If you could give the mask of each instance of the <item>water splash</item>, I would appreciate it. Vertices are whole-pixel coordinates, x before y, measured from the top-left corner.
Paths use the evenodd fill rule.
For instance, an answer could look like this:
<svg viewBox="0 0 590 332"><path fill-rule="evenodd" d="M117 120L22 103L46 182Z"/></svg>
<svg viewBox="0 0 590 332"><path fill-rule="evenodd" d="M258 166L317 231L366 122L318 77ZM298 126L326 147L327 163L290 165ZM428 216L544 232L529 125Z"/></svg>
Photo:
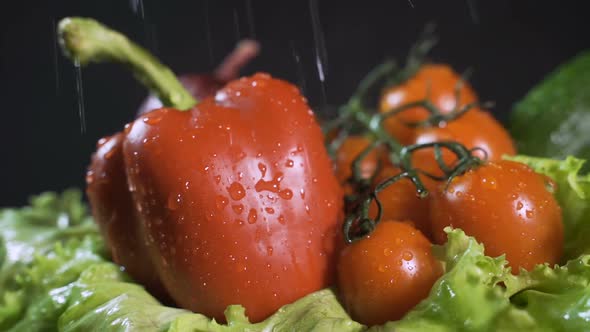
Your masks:
<svg viewBox="0 0 590 332"><path fill-rule="evenodd" d="M302 95L307 95L305 90L307 90L305 77L302 63L301 62L301 57L299 53L296 48L295 41L291 40L290 42L290 46L291 50L295 63L297 77L298 81L298 86L300 87Z"/></svg>
<svg viewBox="0 0 590 332"><path fill-rule="evenodd" d="M475 4L475 0L466 0L470 15L471 19L474 24L478 24L479 22L479 16L476 3Z"/></svg>
<svg viewBox="0 0 590 332"><path fill-rule="evenodd" d="M408 0L409 4L413 10L415 7L415 6L412 0Z"/></svg>
<svg viewBox="0 0 590 332"><path fill-rule="evenodd" d="M58 51L57 28L55 19L52 19L52 31L53 55L54 64L55 84L55 90L57 96L59 94L60 86L59 64Z"/></svg>
<svg viewBox="0 0 590 332"><path fill-rule="evenodd" d="M254 14L251 0L246 0L246 12L248 25L249 31L249 37L253 39L256 39L255 27L254 20Z"/></svg>
<svg viewBox="0 0 590 332"><path fill-rule="evenodd" d="M85 110L84 97L82 79L81 68L80 63L76 60L74 63L76 83L77 98L78 106L78 110L80 122L80 128L82 134L86 133L86 125Z"/></svg>
<svg viewBox="0 0 590 332"><path fill-rule="evenodd" d="M323 105L327 105L326 88L325 83L326 79L327 65L327 52L325 44L325 40L319 17L318 0L310 0L309 3L312 24L312 28L314 40L315 60L319 78L321 86L322 100Z"/></svg>
<svg viewBox="0 0 590 332"><path fill-rule="evenodd" d="M236 42L239 42L241 38L241 34L240 27L239 17L238 13L237 8L233 8L233 16L234 26L236 37Z"/></svg>
<svg viewBox="0 0 590 332"><path fill-rule="evenodd" d="M213 65L214 58L213 53L213 49L211 33L209 15L209 11L208 0L204 0L206 1L203 1L203 8L205 28L206 39L208 52L209 60L209 65Z"/></svg>

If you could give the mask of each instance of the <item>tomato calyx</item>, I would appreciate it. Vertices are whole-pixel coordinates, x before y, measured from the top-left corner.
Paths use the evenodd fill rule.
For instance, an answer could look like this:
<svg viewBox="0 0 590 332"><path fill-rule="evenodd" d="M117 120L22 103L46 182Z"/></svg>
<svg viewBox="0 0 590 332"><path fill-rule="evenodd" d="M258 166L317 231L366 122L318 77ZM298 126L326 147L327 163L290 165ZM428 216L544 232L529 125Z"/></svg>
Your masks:
<svg viewBox="0 0 590 332"><path fill-rule="evenodd" d="M380 116L380 121L383 121L389 118L397 115L405 111L418 107L422 108L430 114L426 119L418 121L406 121L400 120L402 124L410 128L429 127L440 127L451 121L458 119L472 109L480 108L490 108L494 106L494 102L481 102L477 101L461 106L459 102L461 97L460 91L464 82L462 78L455 87L454 108L451 112L444 112L432 102L427 92L427 96L425 99L404 104L382 113Z"/></svg>
<svg viewBox="0 0 590 332"><path fill-rule="evenodd" d="M361 162L369 153L379 145L379 141L375 141L360 153L352 164L352 175L350 181L355 189L355 193L346 196L347 216L343 224L344 239L349 244L364 238L373 231L382 218L383 206L378 197L378 193L397 182L404 179L410 180L416 188L416 195L420 198L426 198L429 193L420 177L422 175L436 181L446 181L446 188L454 178L486 162L486 158L481 158L475 155L475 151L483 151L479 148L468 149L460 143L452 141L442 141L404 146L399 153L400 164L395 165L400 168L400 172L378 183L373 190L370 185L372 181L361 177ZM431 174L412 165L411 157L414 152L423 149L433 148L435 159L443 174L442 176ZM444 148L456 156L457 160L452 165L448 165L442 158ZM369 212L369 208L374 201L377 207L377 215L371 219ZM371 178L372 180L380 170L376 170Z"/></svg>

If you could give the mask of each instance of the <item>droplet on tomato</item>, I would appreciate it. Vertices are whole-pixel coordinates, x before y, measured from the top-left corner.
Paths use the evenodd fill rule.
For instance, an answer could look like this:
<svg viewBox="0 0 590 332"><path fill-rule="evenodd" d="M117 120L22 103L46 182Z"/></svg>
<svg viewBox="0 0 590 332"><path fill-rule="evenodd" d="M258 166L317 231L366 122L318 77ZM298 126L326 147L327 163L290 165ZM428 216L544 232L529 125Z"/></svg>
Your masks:
<svg viewBox="0 0 590 332"><path fill-rule="evenodd" d="M158 115L147 116L142 119L143 122L149 125L155 125L159 123L162 119L162 116L158 114Z"/></svg>
<svg viewBox="0 0 590 332"><path fill-rule="evenodd" d="M413 254L411 252L407 251L406 251L402 253L402 259L406 261L409 261L413 259Z"/></svg>
<svg viewBox="0 0 590 332"><path fill-rule="evenodd" d="M264 210L269 214L274 214L275 210L271 207L266 207Z"/></svg>
<svg viewBox="0 0 590 332"><path fill-rule="evenodd" d="M286 222L285 217L282 215L281 214L278 218L279 223L284 225Z"/></svg>
<svg viewBox="0 0 590 332"><path fill-rule="evenodd" d="M389 248L385 248L383 251L384 255L386 256L390 256L392 254L392 250Z"/></svg>

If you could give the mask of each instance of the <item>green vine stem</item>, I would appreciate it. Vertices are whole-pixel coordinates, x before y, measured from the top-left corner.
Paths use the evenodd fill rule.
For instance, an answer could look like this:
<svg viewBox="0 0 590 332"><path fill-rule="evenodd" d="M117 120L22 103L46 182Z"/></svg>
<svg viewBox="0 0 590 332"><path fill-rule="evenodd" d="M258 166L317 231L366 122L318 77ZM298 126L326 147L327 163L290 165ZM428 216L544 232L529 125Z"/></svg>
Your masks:
<svg viewBox="0 0 590 332"><path fill-rule="evenodd" d="M147 51L131 41L119 32L115 31L92 19L75 17L69 17L61 20L58 26L58 39L65 55L80 65L86 65L91 62L113 62L123 64L133 72L137 79L157 95L164 105L182 110L188 110L198 103L178 80L172 71L161 63Z"/></svg>

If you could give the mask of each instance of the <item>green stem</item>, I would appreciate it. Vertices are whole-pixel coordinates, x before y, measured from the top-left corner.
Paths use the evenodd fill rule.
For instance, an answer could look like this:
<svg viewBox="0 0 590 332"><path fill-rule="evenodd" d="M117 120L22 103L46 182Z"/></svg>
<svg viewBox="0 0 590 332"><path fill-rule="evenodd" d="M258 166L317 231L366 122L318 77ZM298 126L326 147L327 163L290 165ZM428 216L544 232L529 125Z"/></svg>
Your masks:
<svg viewBox="0 0 590 332"><path fill-rule="evenodd" d="M91 62L114 62L122 64L130 68L136 78L157 95L164 105L182 110L187 110L193 107L197 102L178 80L172 71L161 63L147 51L131 41L120 33L111 29L92 19L74 17L61 20L58 27L58 35L60 44L65 55L81 65L85 65Z"/></svg>

